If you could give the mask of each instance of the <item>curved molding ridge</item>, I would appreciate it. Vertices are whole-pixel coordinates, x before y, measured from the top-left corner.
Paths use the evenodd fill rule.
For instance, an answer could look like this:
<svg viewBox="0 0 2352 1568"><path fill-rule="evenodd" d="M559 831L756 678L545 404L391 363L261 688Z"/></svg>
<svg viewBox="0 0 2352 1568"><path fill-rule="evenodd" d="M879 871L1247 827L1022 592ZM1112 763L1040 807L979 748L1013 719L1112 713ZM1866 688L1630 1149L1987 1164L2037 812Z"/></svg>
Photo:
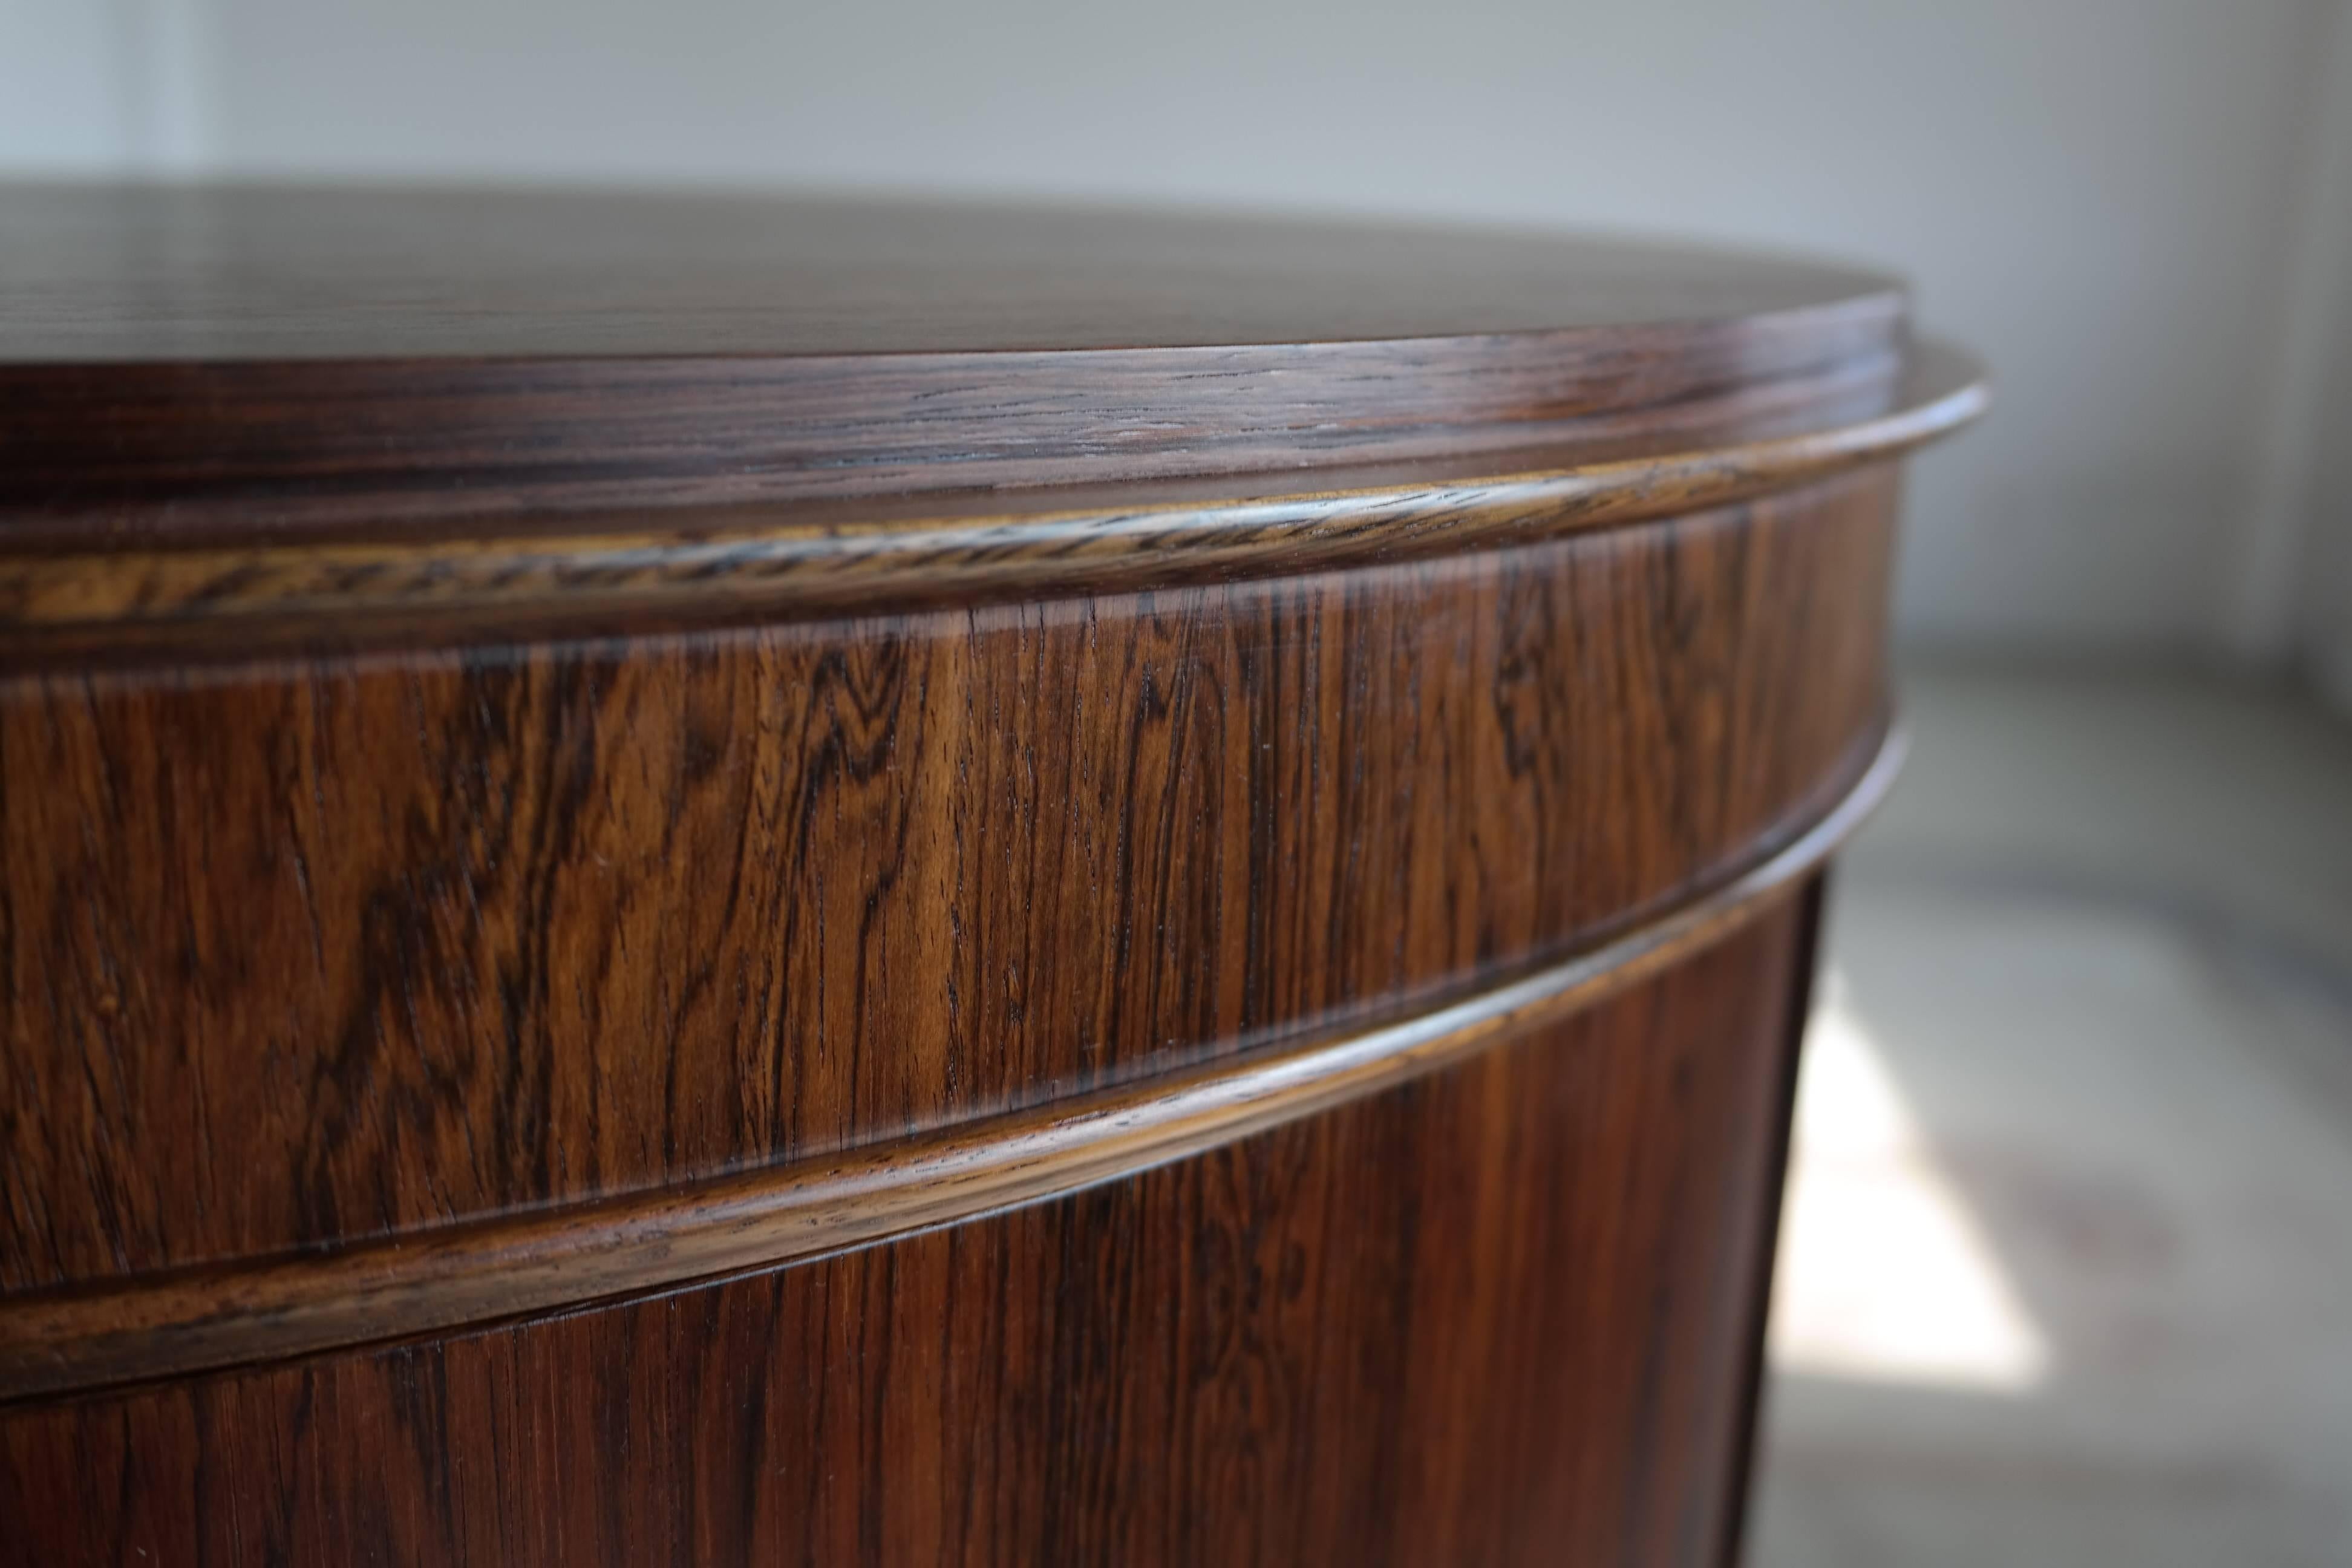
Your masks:
<svg viewBox="0 0 2352 1568"><path fill-rule="evenodd" d="M648 623L793 618L1000 597L1097 592L1301 571L1516 542L1722 506L1895 457L1975 419L1988 402L1981 367L1961 352L1930 342L1916 349L1902 395L1890 411L1825 428L1484 477L1262 497L853 521L810 521L789 511L686 511L657 530L605 524L567 531L551 522L457 539L278 542L192 547L140 544L0 552L0 650L181 641L432 640L607 630Z"/></svg>
<svg viewBox="0 0 2352 1568"><path fill-rule="evenodd" d="M1738 876L1606 942L1434 1008L891 1142L709 1180L341 1247L0 1299L0 1400L48 1395L296 1356L577 1307L794 1263L1048 1199L1164 1164L1406 1082L1571 1015L1713 943L1788 898L1878 804L1900 766L1903 738L1891 730L1872 738L1836 802L1784 845Z"/></svg>

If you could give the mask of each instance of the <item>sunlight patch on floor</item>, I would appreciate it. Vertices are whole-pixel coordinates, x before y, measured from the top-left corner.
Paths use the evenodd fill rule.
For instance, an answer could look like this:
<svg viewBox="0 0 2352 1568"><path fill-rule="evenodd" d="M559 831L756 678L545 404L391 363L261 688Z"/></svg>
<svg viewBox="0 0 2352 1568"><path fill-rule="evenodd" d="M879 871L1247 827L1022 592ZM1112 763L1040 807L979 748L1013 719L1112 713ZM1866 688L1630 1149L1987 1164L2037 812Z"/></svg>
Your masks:
<svg viewBox="0 0 2352 1568"><path fill-rule="evenodd" d="M1827 976L1809 1034L1800 1087L1771 1318L1769 1352L1780 1371L1883 1384L1926 1384L1993 1394L2021 1394L2039 1385L2051 1370L2048 1340L2027 1313L1970 1210L1936 1159L1885 1064L1884 1051L1845 1002L1844 988L1833 973Z"/></svg>

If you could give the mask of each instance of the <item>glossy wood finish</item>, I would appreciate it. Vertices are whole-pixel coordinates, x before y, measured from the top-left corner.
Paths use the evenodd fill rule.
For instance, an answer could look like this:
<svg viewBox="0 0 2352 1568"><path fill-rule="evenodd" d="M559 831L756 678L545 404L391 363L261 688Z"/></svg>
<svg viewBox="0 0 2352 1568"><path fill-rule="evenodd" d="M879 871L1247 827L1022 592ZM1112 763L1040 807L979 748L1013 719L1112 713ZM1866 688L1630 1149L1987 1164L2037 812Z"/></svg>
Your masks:
<svg viewBox="0 0 2352 1568"><path fill-rule="evenodd" d="M344 532L398 519L416 528L585 507L659 507L1111 480L1499 451L1549 440L1683 428L1706 443L1749 421L1885 403L1901 363L1903 295L1891 279L1808 264L1589 240L1063 212L558 195L19 191L0 240L0 531L69 533L101 512L107 538Z"/></svg>
<svg viewBox="0 0 2352 1568"><path fill-rule="evenodd" d="M1412 1080L1589 1006L1723 937L1780 903L1877 802L1900 763L1900 747L1890 741L1835 807L1802 837L1733 883L1595 949L1453 1003L1380 1026L1243 1055L856 1151L479 1222L439 1226L425 1236L130 1280L112 1287L0 1296L0 1395L83 1388L430 1331L836 1252L865 1242L961 1220L1150 1168Z"/></svg>
<svg viewBox="0 0 2352 1568"><path fill-rule="evenodd" d="M720 636L158 674L59 670L0 682L1 827L10 940L7 1141L17 1172L1 1252L9 1289L59 1285L362 1237L853 1146L1228 1054L1369 1005L1400 1005L1539 963L1729 876L1819 813L1856 774L1885 704L1878 664L1887 479L1880 473L1739 512L1337 576ZM1816 595L1850 613L1791 616Z"/></svg>
<svg viewBox="0 0 2352 1568"><path fill-rule="evenodd" d="M1965 360L1910 347L1898 289L1864 276L1700 253L1148 217L562 198L40 191L1 198L0 610L0 1563L79 1561L1704 1561L1731 1542L1818 868L1888 775L1883 612L1899 456L1981 405Z"/></svg>
<svg viewBox="0 0 2352 1568"><path fill-rule="evenodd" d="M1708 1561L1727 1526L1759 1191L1776 1180L1769 1160L1796 929L1786 909L1672 976L1423 1084L1057 1204L668 1299L478 1335L63 1405L0 1424L1 1509L36 1523L6 1553L22 1562L257 1562L1412 1563Z"/></svg>
<svg viewBox="0 0 2352 1568"><path fill-rule="evenodd" d="M482 527L464 539L142 543L117 539L0 539L0 659L72 650L88 657L168 648L178 653L320 642L323 627L346 644L426 643L528 630L542 636L784 616L1181 584L1507 544L1708 508L1883 461L1976 414L1985 395L1967 357L1930 344L1918 354L1898 405L1843 426L1768 434L1760 423L1743 440L1685 451L1654 432L1650 450L1559 447L1481 458L1539 465L1531 470L1447 480L1442 465L1423 465L1403 483L1394 469L1326 470L1318 491L1299 495L1210 494L1071 488L1051 491L1053 509L1005 512L1000 497L963 504L687 508L679 514L630 514L628 524L568 514L510 534Z"/></svg>

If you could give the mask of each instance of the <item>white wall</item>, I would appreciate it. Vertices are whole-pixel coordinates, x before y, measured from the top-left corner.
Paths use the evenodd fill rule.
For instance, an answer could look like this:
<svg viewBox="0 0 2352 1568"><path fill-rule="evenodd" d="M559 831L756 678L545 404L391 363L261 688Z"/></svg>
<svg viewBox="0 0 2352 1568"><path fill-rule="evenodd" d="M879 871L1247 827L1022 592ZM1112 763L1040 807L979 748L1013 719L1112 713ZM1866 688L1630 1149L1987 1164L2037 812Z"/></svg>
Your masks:
<svg viewBox="0 0 2352 1568"><path fill-rule="evenodd" d="M2336 346L2332 378L2320 408L2332 439L2317 462L2294 604L2296 614L2291 656L2323 696L2338 710L2352 716L2352 331L2347 331ZM2347 279L2347 315L2352 315L2352 279Z"/></svg>
<svg viewBox="0 0 2352 1568"><path fill-rule="evenodd" d="M1903 624L1916 638L2117 648L2213 644L2232 622L2265 409L2276 402L2301 157L2333 0L1208 0L1150 7L1060 0L865 0L811 5L740 0L113 0L135 34L156 9L197 18L181 46L125 51L169 109L119 134L123 158L246 173L887 185L1325 207L1679 231L1843 252L1901 268L1918 281L1924 320L1983 351L1998 370L2001 399L1989 425L1920 463L1900 589ZM0 116L0 162L40 162L75 122L103 120L103 87L57 87L61 108ZM58 16L59 55L88 0L0 0Z"/></svg>
<svg viewBox="0 0 2352 1568"><path fill-rule="evenodd" d="M127 166L136 153L129 135L130 110L126 100L125 30L112 6L86 0L0 0L0 165L54 174L104 172Z"/></svg>
<svg viewBox="0 0 2352 1568"><path fill-rule="evenodd" d="M2338 354L2336 377L2327 406L2337 445L2322 470L2324 483L2316 498L2300 600L2294 656L2326 700L2339 711L2352 716L2352 453L2344 449L2352 444L2352 337L2347 337Z"/></svg>
<svg viewBox="0 0 2352 1568"><path fill-rule="evenodd" d="M2284 456L2273 488L2279 498L2275 552L2292 564L2273 600L2253 605L2253 625L2273 627L2282 610L2287 624L2284 648L2336 708L2352 716L2352 4L2340 7L2325 68L2326 89L2314 102L2304 198L2297 205L2293 293L2288 301L2274 444ZM2268 586L2256 579L2248 583L2250 591Z"/></svg>
<svg viewBox="0 0 2352 1568"><path fill-rule="evenodd" d="M205 167L214 148L204 110L214 87L210 43L220 16L210 0L0 0L0 172L47 177L93 177L126 174L172 174Z"/></svg>

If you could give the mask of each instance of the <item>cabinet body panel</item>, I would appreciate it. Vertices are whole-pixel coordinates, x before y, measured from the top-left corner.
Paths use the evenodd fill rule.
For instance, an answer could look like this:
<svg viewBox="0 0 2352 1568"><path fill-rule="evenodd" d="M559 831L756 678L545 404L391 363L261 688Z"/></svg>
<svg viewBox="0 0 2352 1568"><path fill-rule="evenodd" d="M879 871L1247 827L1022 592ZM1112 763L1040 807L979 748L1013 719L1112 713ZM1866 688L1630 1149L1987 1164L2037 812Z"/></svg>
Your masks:
<svg viewBox="0 0 2352 1568"><path fill-rule="evenodd" d="M519 1326L83 1401L0 1420L0 1510L34 1527L0 1545L5 1562L906 1563L909 1563L1706 1562L1727 1526L1781 1094L1802 921L1797 900L1641 989L1417 1084L1076 1196L793 1268Z"/></svg>
<svg viewBox="0 0 2352 1568"><path fill-rule="evenodd" d="M0 188L0 1563L1700 1563L1735 1556L1790 1108L1828 858L1900 764L1885 674L1888 574L1905 456L1982 410L1974 362L1913 334L1900 281L1794 259L1595 239L1178 215L579 193L75 188Z"/></svg>

